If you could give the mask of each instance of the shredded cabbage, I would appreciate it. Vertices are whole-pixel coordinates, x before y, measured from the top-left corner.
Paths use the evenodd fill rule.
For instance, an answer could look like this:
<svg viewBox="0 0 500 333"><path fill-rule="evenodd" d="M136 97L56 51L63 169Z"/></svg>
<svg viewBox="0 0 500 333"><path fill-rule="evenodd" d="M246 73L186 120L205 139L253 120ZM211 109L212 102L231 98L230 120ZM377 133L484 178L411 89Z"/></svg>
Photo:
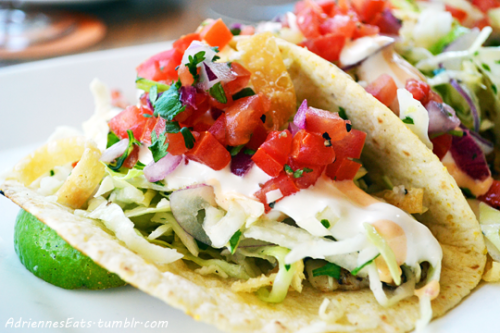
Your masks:
<svg viewBox="0 0 500 333"><path fill-rule="evenodd" d="M175 233L179 238L184 245L189 251L189 252L195 256L198 256L199 252L198 246L195 240L192 236L185 232L183 228L179 224L171 213L167 212L168 213L156 213L151 220L152 222L163 223L167 223L171 225Z"/></svg>
<svg viewBox="0 0 500 333"><path fill-rule="evenodd" d="M363 223L368 238L377 248L381 254L387 264L393 280L398 287L401 283L401 277L399 265L397 263L394 253L386 241L377 231L374 226L368 223Z"/></svg>
<svg viewBox="0 0 500 333"><path fill-rule="evenodd" d="M400 117L409 129L418 136L421 141L430 149L432 149L433 145L428 136L429 120L429 114L420 101L414 99L411 93L405 89L401 88L397 90L397 97L399 102L400 112Z"/></svg>
<svg viewBox="0 0 500 333"><path fill-rule="evenodd" d="M480 201L479 206L479 221L482 232L487 240L486 244L489 253L491 257L497 261L500 261L500 211L495 209L484 203Z"/></svg>

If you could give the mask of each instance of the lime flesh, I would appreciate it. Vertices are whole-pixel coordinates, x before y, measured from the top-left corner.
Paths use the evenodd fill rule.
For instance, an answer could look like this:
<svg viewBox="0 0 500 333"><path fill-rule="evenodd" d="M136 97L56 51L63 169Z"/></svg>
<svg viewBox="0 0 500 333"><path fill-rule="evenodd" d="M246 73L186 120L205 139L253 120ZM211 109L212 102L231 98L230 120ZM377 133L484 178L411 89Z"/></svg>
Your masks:
<svg viewBox="0 0 500 333"><path fill-rule="evenodd" d="M56 286L67 289L77 289L84 288L96 290L122 286L127 284L115 274L109 272L98 265L88 257L71 246L54 231L31 214L21 209L16 219L14 238L14 244L15 250L22 264L31 272L36 276Z"/></svg>

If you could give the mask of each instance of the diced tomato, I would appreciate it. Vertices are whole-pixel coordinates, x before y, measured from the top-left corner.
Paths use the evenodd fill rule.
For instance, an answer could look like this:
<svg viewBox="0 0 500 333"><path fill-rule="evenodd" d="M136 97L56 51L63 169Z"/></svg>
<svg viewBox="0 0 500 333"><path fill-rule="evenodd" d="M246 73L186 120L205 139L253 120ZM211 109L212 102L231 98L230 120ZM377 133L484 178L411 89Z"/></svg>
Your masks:
<svg viewBox="0 0 500 333"><path fill-rule="evenodd" d="M487 193L483 195L478 197L478 200L484 202L492 207L496 209L500 209L500 181L496 180L493 180L493 182L490 188Z"/></svg>
<svg viewBox="0 0 500 333"><path fill-rule="evenodd" d="M129 155L124 161L122 166L128 169L129 169L133 168L136 164L139 158L139 146L135 145L134 144L132 152Z"/></svg>
<svg viewBox="0 0 500 333"><path fill-rule="evenodd" d="M332 17L334 13L335 6L336 4L334 0L317 0L316 3L323 11L327 16Z"/></svg>
<svg viewBox="0 0 500 333"><path fill-rule="evenodd" d="M304 189L314 185L323 172L326 166L317 166L306 164L296 162L293 158L289 158L288 164L294 172L298 170L302 170L303 172L301 176L297 178L293 177L296 185L301 189Z"/></svg>
<svg viewBox="0 0 500 333"><path fill-rule="evenodd" d="M297 24L299 28L303 35L307 38L315 38L320 36L320 26L323 20L320 13L316 10L315 10L310 6L308 6L297 13Z"/></svg>
<svg viewBox="0 0 500 333"><path fill-rule="evenodd" d="M330 34L326 34L328 35L320 36L315 38L307 39L298 45L306 47L312 52L318 55L326 60L331 62L339 60L340 55L341 51L345 44L345 40L346 38L342 35Z"/></svg>
<svg viewBox="0 0 500 333"><path fill-rule="evenodd" d="M154 117L150 117L152 118L149 118L144 128L143 134L142 135L140 139L140 141L148 146L151 144L151 134L155 127L158 120L158 118Z"/></svg>
<svg viewBox="0 0 500 333"><path fill-rule="evenodd" d="M352 158L359 159L361 155L364 145L366 137L366 133L362 131L354 129L350 129L352 130L341 140L337 141L332 141L332 146L338 159L341 158Z"/></svg>
<svg viewBox="0 0 500 333"><path fill-rule="evenodd" d="M334 163L330 164L326 167L326 175L332 179L336 181L353 180L356 174L361 166L362 165L347 158L339 158Z"/></svg>
<svg viewBox="0 0 500 333"><path fill-rule="evenodd" d="M254 161L256 165L271 177L276 177L282 172L284 165L280 163L272 156L265 150L261 148L259 148L256 153L252 156L252 160Z"/></svg>
<svg viewBox="0 0 500 333"><path fill-rule="evenodd" d="M309 107L306 113L306 127L307 131L313 132L322 135L326 132L329 136L332 142L343 139L347 134L346 121L339 116L337 112L331 112Z"/></svg>
<svg viewBox="0 0 500 333"><path fill-rule="evenodd" d="M201 132L208 131L215 122L215 121L212 117L210 111L206 111L206 112L199 117L198 117L193 126L192 126L194 131Z"/></svg>
<svg viewBox="0 0 500 333"><path fill-rule="evenodd" d="M267 136L267 132L265 127L263 123L261 121L255 128L248 143L247 142L246 147L253 150L257 150L264 141L266 140Z"/></svg>
<svg viewBox="0 0 500 333"><path fill-rule="evenodd" d="M283 197L275 201L276 202L287 196L291 195L299 191L299 189L296 185L292 179L283 172L279 176L268 181L263 185L261 189L254 194L255 197L264 204L266 213L272 210L267 201L266 193L279 189Z"/></svg>
<svg viewBox="0 0 500 333"><path fill-rule="evenodd" d="M358 13L360 18L363 22L368 22L378 14L380 14L384 9L386 5L386 0L364 0Z"/></svg>
<svg viewBox="0 0 500 333"><path fill-rule="evenodd" d="M372 95L383 104L387 106L391 105L396 97L397 93L397 86L394 80L390 75L386 74L382 74L374 81L369 84L365 89L366 91Z"/></svg>
<svg viewBox="0 0 500 333"><path fill-rule="evenodd" d="M231 72L237 77L233 81L227 82L225 86L226 90L231 96L238 92L244 88L247 87L250 80L251 72L244 67L240 64L234 61L231 65Z"/></svg>
<svg viewBox="0 0 500 333"><path fill-rule="evenodd" d="M224 91L227 101L226 103L222 103L217 100L217 99L210 95L209 96L209 102L211 106L220 109L225 109L229 107L233 102L232 95L224 82L222 82L221 85Z"/></svg>
<svg viewBox="0 0 500 333"><path fill-rule="evenodd" d="M199 118L209 110L210 106L208 96L204 91L198 90L195 97L195 102L196 108L190 105L186 105L186 109L175 117L175 120L180 122L187 127L191 127L198 122Z"/></svg>
<svg viewBox="0 0 500 333"><path fill-rule="evenodd" d="M385 34L394 35L399 35L399 31L401 26L398 19L393 16L389 9L385 9L382 13L378 14L369 21L369 23L378 27L381 34ZM397 22L394 21L397 20Z"/></svg>
<svg viewBox="0 0 500 333"><path fill-rule="evenodd" d="M379 30L380 31L378 27L374 25L358 23L354 32L352 38L355 39L367 36L371 36L379 34Z"/></svg>
<svg viewBox="0 0 500 333"><path fill-rule="evenodd" d="M429 96L430 87L427 83L414 79L408 79L406 83L405 88L407 90L412 94L414 99L418 100L424 105L428 102Z"/></svg>
<svg viewBox="0 0 500 333"><path fill-rule="evenodd" d="M193 41L201 41L201 36L197 33L191 33L183 36L173 43L173 47L180 51L178 52L184 53Z"/></svg>
<svg viewBox="0 0 500 333"><path fill-rule="evenodd" d="M305 130L301 130L295 134L292 143L292 147L291 156L299 163L304 163L314 165L326 165L332 163L335 159L335 152L333 148L325 146L325 139L319 134L306 132Z"/></svg>
<svg viewBox="0 0 500 333"><path fill-rule="evenodd" d="M181 155L188 151L185 145L184 136L180 133L165 133L166 141L169 144L167 150L170 154L175 155ZM159 117L154 130L158 138L165 130L166 122L164 118Z"/></svg>
<svg viewBox="0 0 500 333"><path fill-rule="evenodd" d="M263 110L261 101L259 95L252 96L246 97L236 100L226 111L226 141L229 146L236 146L248 143L255 128L261 123L262 123L260 118L263 114Z"/></svg>
<svg viewBox="0 0 500 333"><path fill-rule="evenodd" d="M76 161L71 164L73 169L74 168L76 167L76 166L79 162L80 161Z"/></svg>
<svg viewBox="0 0 500 333"><path fill-rule="evenodd" d="M196 142L194 147L185 154L188 158L204 164L215 170L220 170L227 166L230 162L231 158L230 154L223 145L222 146L213 135L209 132L203 132L199 138Z"/></svg>
<svg viewBox="0 0 500 333"><path fill-rule="evenodd" d="M150 110L143 108L139 108L135 106L129 106L124 110L110 120L108 124L110 128L119 138L124 139L128 138L127 130L131 130L133 133L135 138L139 140L141 139L145 127L148 122L149 118L144 117L143 114L151 115L153 114Z"/></svg>
<svg viewBox="0 0 500 333"><path fill-rule="evenodd" d="M485 27L487 26L491 26L488 15L487 17L486 15L485 17L475 22L474 21L473 28L477 28L481 30Z"/></svg>
<svg viewBox="0 0 500 333"><path fill-rule="evenodd" d="M486 13L491 9L495 8L500 7L500 2L497 0L472 0L472 4L477 7L484 13Z"/></svg>
<svg viewBox="0 0 500 333"><path fill-rule="evenodd" d="M464 11L458 8L445 4L445 7L446 11L450 12L452 16L456 19L461 23L467 18L467 12Z"/></svg>
<svg viewBox="0 0 500 333"><path fill-rule="evenodd" d="M347 38L351 38L356 28L356 22L351 16L347 15L338 14L333 17L328 19L321 24L320 30L323 35L330 34L341 35Z"/></svg>
<svg viewBox="0 0 500 333"><path fill-rule="evenodd" d="M180 65L182 59L183 53L178 50L174 48L173 49L160 53L150 58L137 67L137 75L143 78L155 81L160 81L169 83L174 80L178 78L176 67Z"/></svg>
<svg viewBox="0 0 500 333"><path fill-rule="evenodd" d="M272 177L276 177L283 169L291 150L292 138L292 134L287 130L282 131L273 131L269 133L266 140L252 157L252 159L261 169Z"/></svg>
<svg viewBox="0 0 500 333"><path fill-rule="evenodd" d="M433 144L433 151L436 156L441 160L446 154L450 149L452 142L452 135L446 133L444 134L431 139L431 141Z"/></svg>
<svg viewBox="0 0 500 333"><path fill-rule="evenodd" d="M222 113L217 119L213 125L212 125L208 131L222 144L220 145L226 146L226 117L224 113Z"/></svg>
<svg viewBox="0 0 500 333"><path fill-rule="evenodd" d="M204 27L199 36L211 46L219 47L219 50L221 50L232 40L233 36L229 28L225 25L221 18Z"/></svg>
<svg viewBox="0 0 500 333"><path fill-rule="evenodd" d="M182 86L191 86L194 82L194 78L190 71L189 72L189 68L184 65L180 65L180 66L177 72L178 72L178 76L181 82Z"/></svg>

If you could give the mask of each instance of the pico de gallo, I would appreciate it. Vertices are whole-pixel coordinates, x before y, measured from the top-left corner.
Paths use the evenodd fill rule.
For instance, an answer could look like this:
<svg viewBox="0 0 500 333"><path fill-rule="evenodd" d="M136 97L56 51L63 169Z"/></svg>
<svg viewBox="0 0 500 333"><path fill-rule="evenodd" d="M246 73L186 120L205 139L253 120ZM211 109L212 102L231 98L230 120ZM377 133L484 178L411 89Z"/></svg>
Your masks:
<svg viewBox="0 0 500 333"><path fill-rule="evenodd" d="M415 220L411 214L425 212L422 189L391 185L384 189L367 174L360 161L366 133L353 128L343 109L332 112L315 108L303 99L298 107L292 82L273 36L268 33L258 34L241 41L235 40L233 31L220 20L206 20L196 32L182 37L173 44L173 48L153 56L138 66L136 85L141 93L138 103L115 113L96 114L84 127L103 151L100 161L105 164L106 173L97 190L88 202L78 205L75 214L99 220L130 248L148 260L162 264L182 259L200 275L214 274L225 279L234 279L232 291L256 293L262 301L277 303L283 301L289 291L300 292L305 278L319 291L371 289L380 305L391 306L406 297L419 296L422 307L420 325L425 325L432 317L431 300L438 296L442 254L440 245L427 228ZM54 181L68 176L75 165L53 169L34 183L47 196L58 190ZM95 81L92 86L97 96L106 96L106 87ZM123 99L114 92L108 102L123 106ZM382 200L376 199L364 191L375 192ZM237 60L233 55L236 48L240 54Z"/></svg>
<svg viewBox="0 0 500 333"><path fill-rule="evenodd" d="M500 142L500 97L498 93L500 69L500 47L482 45L495 44L495 37L488 38L492 32L490 25L497 26L500 2L478 0L445 2L368 0L339 1L327 0L305 0L296 3L294 12L281 15L272 22L260 23L254 28L238 24L232 27L241 33L249 34L269 31L280 37L303 47L337 65L349 74L379 101L388 107L438 156L468 198L482 202L481 209L474 209L482 226L489 252L495 261L500 262L500 162L497 146ZM497 214L496 223L486 222L479 212L492 207ZM471 200L474 207L478 203Z"/></svg>

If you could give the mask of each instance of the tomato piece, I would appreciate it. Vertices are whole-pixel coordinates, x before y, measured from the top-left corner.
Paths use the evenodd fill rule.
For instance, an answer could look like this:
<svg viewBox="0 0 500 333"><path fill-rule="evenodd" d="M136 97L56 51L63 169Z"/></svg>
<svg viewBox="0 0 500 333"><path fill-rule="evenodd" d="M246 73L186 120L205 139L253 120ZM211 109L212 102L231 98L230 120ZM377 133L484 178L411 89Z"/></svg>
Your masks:
<svg viewBox="0 0 500 333"><path fill-rule="evenodd" d="M355 39L367 36L371 36L379 34L380 31L378 27L374 25L358 23L354 32L352 38Z"/></svg>
<svg viewBox="0 0 500 333"><path fill-rule="evenodd" d="M217 119L213 125L212 125L208 131L222 144L220 145L226 146L226 117L224 113L222 113Z"/></svg>
<svg viewBox="0 0 500 333"><path fill-rule="evenodd" d="M308 164L300 163L294 160L295 159L289 157L288 164L294 172L298 170L304 170L301 176L297 178L294 177L294 181L298 188L303 189L307 188L315 184L318 178L320 177L324 170L326 166L316 166ZM306 170L310 172L306 172Z"/></svg>
<svg viewBox="0 0 500 333"><path fill-rule="evenodd" d="M369 84L365 89L366 91L372 95L383 104L387 106L391 105L397 95L397 86L394 80L390 75L386 74L382 74L374 81Z"/></svg>
<svg viewBox="0 0 500 333"><path fill-rule="evenodd" d="M267 131L263 123L261 121L255 128L248 143L247 142L246 147L253 150L257 150L266 139L267 137Z"/></svg>
<svg viewBox="0 0 500 333"><path fill-rule="evenodd" d="M487 26L491 26L491 24L489 20L489 17L485 16L485 17L475 22L474 21L473 28L477 28L481 30L485 27Z"/></svg>
<svg viewBox="0 0 500 333"><path fill-rule="evenodd" d="M139 158L139 146L135 145L133 145L133 149L131 153L127 157L123 163L123 165L122 166L128 169L129 169L133 168L136 164Z"/></svg>
<svg viewBox="0 0 500 333"><path fill-rule="evenodd" d="M315 38L320 36L320 27L322 20L320 13L316 10L310 6L307 6L299 12L298 11L297 18L297 24L300 30L306 38Z"/></svg>
<svg viewBox="0 0 500 333"><path fill-rule="evenodd" d="M307 131L313 132L322 135L326 132L329 136L332 142L343 139L347 134L346 121L339 116L337 112L331 112L309 107L306 113L306 127Z"/></svg>
<svg viewBox="0 0 500 333"><path fill-rule="evenodd" d="M423 105L427 104L429 97L430 86L426 83L419 80L413 79L408 79L406 83L405 88L407 90L412 94L414 99L419 100L422 104Z"/></svg>
<svg viewBox="0 0 500 333"><path fill-rule="evenodd" d="M272 156L265 149L259 148L256 153L252 156L252 160L254 161L256 165L271 177L276 177L282 172L284 165L280 163Z"/></svg>
<svg viewBox="0 0 500 333"><path fill-rule="evenodd" d="M180 65L180 66L177 72L182 85L183 86L191 86L194 82L194 78L190 71L189 70L185 65Z"/></svg>
<svg viewBox="0 0 500 333"><path fill-rule="evenodd" d="M458 8L445 4L445 10L451 13L451 15L461 23L467 18L467 12L464 11Z"/></svg>
<svg viewBox="0 0 500 333"><path fill-rule="evenodd" d="M286 162L290 153L293 137L289 130L285 130L283 131L273 131L269 133L267 137L265 142L260 146L259 150L263 149L277 161L281 164L284 165Z"/></svg>
<svg viewBox="0 0 500 333"><path fill-rule="evenodd" d="M261 189L254 194L255 197L264 204L266 213L272 210L268 203L266 193L279 189L283 197L275 201L276 202L287 196L291 195L299 191L299 189L294 182L286 173L282 172L279 176L268 181L263 185Z"/></svg>
<svg viewBox="0 0 500 333"><path fill-rule="evenodd" d="M206 112L199 117L198 117L193 126L192 126L194 131L199 132L209 131L211 127L215 122L211 115L211 111L206 111Z"/></svg>
<svg viewBox="0 0 500 333"><path fill-rule="evenodd" d="M143 114L151 115L153 114L150 110L143 108L139 108L135 106L129 106L124 110L110 120L108 124L110 128L119 138L124 139L128 138L127 130L131 130L133 133L135 138L139 140L141 139L146 125L149 119L143 116Z"/></svg>
<svg viewBox="0 0 500 333"><path fill-rule="evenodd" d="M180 65L182 59L183 53L178 50L174 48L173 49L160 53L150 58L144 62L136 68L138 77L140 77L151 80L156 81L160 81L169 83L174 80L177 80L178 76L177 74L176 67Z"/></svg>
<svg viewBox="0 0 500 333"><path fill-rule="evenodd" d="M226 83L225 87L227 90L225 89L231 96L248 86L250 80L251 72L247 70L244 66L234 61L231 65L231 72L237 77L232 81Z"/></svg>
<svg viewBox="0 0 500 333"><path fill-rule="evenodd" d="M326 175L332 179L336 181L353 180L356 174L361 166L362 165L347 158L339 158L334 163L330 164L326 167Z"/></svg>
<svg viewBox="0 0 500 333"><path fill-rule="evenodd" d="M186 157L206 165L215 170L220 170L227 166L230 162L231 158L230 154L222 144L209 132L203 132L197 141L196 140L195 146L186 153Z"/></svg>
<svg viewBox="0 0 500 333"><path fill-rule="evenodd" d="M328 19L321 24L320 30L323 35L330 34L341 35L347 38L351 38L356 28L356 21L351 18L350 16L346 15L338 14L333 17Z"/></svg>
<svg viewBox="0 0 500 333"><path fill-rule="evenodd" d="M186 109L175 117L174 120L180 122L187 127L191 127L198 122L200 117L208 111L210 107L208 96L205 92L198 90L195 96L195 102L194 100L195 107L191 105L186 105Z"/></svg>
<svg viewBox="0 0 500 333"><path fill-rule="evenodd" d="M496 209L500 209L500 181L496 180L493 180L493 182L490 188L487 193L483 195L478 197L477 199L487 204Z"/></svg>
<svg viewBox="0 0 500 333"><path fill-rule="evenodd" d="M484 13L486 13L491 9L495 8L500 7L500 2L496 0L472 0L472 4L477 7Z"/></svg>
<svg viewBox="0 0 500 333"><path fill-rule="evenodd" d="M433 153L441 160L446 154L450 149L452 142L452 135L451 135L447 133L444 134L431 139L431 141L433 144Z"/></svg>
<svg viewBox="0 0 500 333"><path fill-rule="evenodd" d="M148 147L151 143L151 134L155 127L157 122L158 122L158 118L154 117L150 117L152 118L149 118L144 128L143 134L142 135L139 141L147 145Z"/></svg>
<svg viewBox="0 0 500 333"><path fill-rule="evenodd" d="M320 134L307 132L304 130L299 130L293 139L291 155L298 163L305 163L313 165L326 165L332 163L335 159L335 152L333 148L325 146L325 140Z"/></svg>
<svg viewBox="0 0 500 333"><path fill-rule="evenodd" d="M184 53L193 41L201 41L201 36L197 33L191 33L183 36L173 43L173 47L177 49L179 52Z"/></svg>
<svg viewBox="0 0 500 333"><path fill-rule="evenodd" d="M341 158L352 158L359 159L361 155L364 145L366 137L366 133L362 131L354 129L350 129L352 130L341 140L337 141L332 141L332 146L338 159Z"/></svg>
<svg viewBox="0 0 500 333"><path fill-rule="evenodd" d="M310 39L307 39L299 44L301 46L306 47L312 52L323 58L328 61L333 62L339 60L340 54L345 44L345 36L341 35L333 34L329 34Z"/></svg>
<svg viewBox="0 0 500 333"><path fill-rule="evenodd" d="M323 11L327 16L331 17L334 15L334 11L335 7L336 4L334 0L317 0L316 3Z"/></svg>
<svg viewBox="0 0 500 333"><path fill-rule="evenodd" d="M261 101L258 95L246 97L236 100L226 111L226 141L229 146L236 146L248 143L255 128L261 123L262 123L260 118L263 114L263 110Z"/></svg>
<svg viewBox="0 0 500 333"><path fill-rule="evenodd" d="M364 0L358 13L360 18L363 22L367 22L377 15L381 13L384 9L386 5L386 1L384 0Z"/></svg>
<svg viewBox="0 0 500 333"><path fill-rule="evenodd" d="M210 95L209 96L209 102L211 106L216 108L219 109L225 109L229 107L233 102L233 100L232 95L224 82L221 82L221 85L224 91L227 101L226 103L222 103L217 100L217 99Z"/></svg>
<svg viewBox="0 0 500 333"><path fill-rule="evenodd" d="M180 133L165 133L166 141L169 145L168 144L167 150L170 154L175 155L181 155L187 152L188 150L185 145L184 136ZM154 129L155 132L158 138L165 130L166 122L164 118L159 117Z"/></svg>
<svg viewBox="0 0 500 333"><path fill-rule="evenodd" d="M232 40L233 36L229 28L225 25L221 18L204 27L199 36L204 40L211 46L217 46L221 50Z"/></svg>

